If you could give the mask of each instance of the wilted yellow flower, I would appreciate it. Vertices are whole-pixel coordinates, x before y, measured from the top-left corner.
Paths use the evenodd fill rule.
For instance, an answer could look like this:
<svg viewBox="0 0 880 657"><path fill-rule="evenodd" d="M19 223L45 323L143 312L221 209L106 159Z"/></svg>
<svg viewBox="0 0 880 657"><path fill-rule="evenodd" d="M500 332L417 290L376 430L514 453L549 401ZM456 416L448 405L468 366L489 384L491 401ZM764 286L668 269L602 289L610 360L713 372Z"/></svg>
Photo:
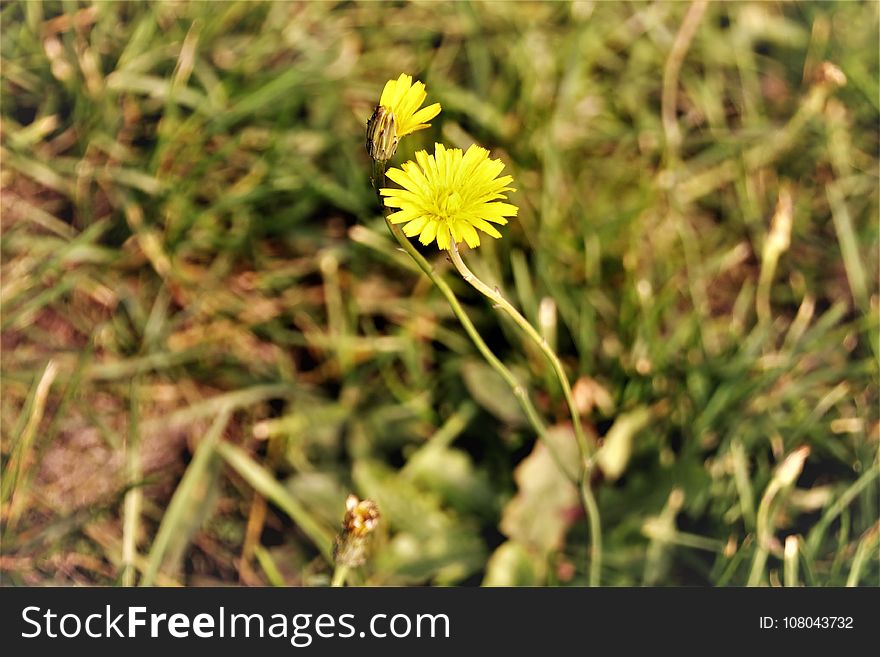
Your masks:
<svg viewBox="0 0 880 657"><path fill-rule="evenodd" d="M509 217L517 216L518 207L498 199L506 200L505 192L516 191L509 185L513 178L508 175L497 178L505 165L499 160L490 160L486 149L473 145L463 155L461 149L447 149L441 144L435 144L435 155L430 155L425 151L416 151L416 162L409 161L402 165L402 169L392 168L387 171L387 177L404 189L386 188L380 189L386 207L399 209L388 217L392 224L404 224L403 231L408 237L419 235L420 242L427 245L436 240L439 249L450 249L452 244L464 241L471 247L479 246L480 238L477 229L495 238L502 237L493 224L506 225Z"/></svg>
<svg viewBox="0 0 880 657"><path fill-rule="evenodd" d="M435 103L419 110L427 96L424 83L418 81L413 83L411 75L401 74L397 80L389 80L384 87L380 100L380 106L387 108L394 116L397 137L403 137L415 131L429 127L427 122L437 116L441 110L440 103Z"/></svg>
<svg viewBox="0 0 880 657"><path fill-rule="evenodd" d="M346 500L346 509L342 525L342 532L338 535L334 551L334 557L337 564L348 567L356 567L362 565L366 560L369 537L378 525L380 517L379 509L372 500L360 500L356 495L349 495Z"/></svg>
<svg viewBox="0 0 880 657"><path fill-rule="evenodd" d="M358 538L362 538L366 536L374 530L378 524L380 516L377 505L372 500L360 500L354 495L349 495L346 500L346 512L343 521L343 531Z"/></svg>

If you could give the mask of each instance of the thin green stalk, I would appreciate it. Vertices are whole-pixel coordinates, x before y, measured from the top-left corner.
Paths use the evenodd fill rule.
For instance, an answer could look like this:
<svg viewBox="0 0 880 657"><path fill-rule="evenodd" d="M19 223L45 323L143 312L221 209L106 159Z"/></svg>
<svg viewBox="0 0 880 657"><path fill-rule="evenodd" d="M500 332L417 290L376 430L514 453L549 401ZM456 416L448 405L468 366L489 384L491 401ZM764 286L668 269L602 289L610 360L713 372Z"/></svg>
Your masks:
<svg viewBox="0 0 880 657"><path fill-rule="evenodd" d="M817 523L812 528L807 538L806 547L811 557L816 558L827 529L849 504L880 475L880 466L874 464L863 473L850 487L846 489L824 513Z"/></svg>
<svg viewBox="0 0 880 657"><path fill-rule="evenodd" d="M880 522L870 529L859 543L852 563L850 572L846 582L846 587L853 587L858 586L862 570L866 560L873 554L876 555L876 549L878 541L880 537Z"/></svg>
<svg viewBox="0 0 880 657"><path fill-rule="evenodd" d="M733 438L731 449L735 485L737 490L745 526L747 530L754 530L756 519L754 497L749 476L747 456L742 441L738 438Z"/></svg>
<svg viewBox="0 0 880 657"><path fill-rule="evenodd" d="M602 540L601 519L599 509L589 481L589 476L586 471L579 485L581 501L586 510L589 524L591 540L589 581L591 586L600 586L602 557Z"/></svg>
<svg viewBox="0 0 880 657"><path fill-rule="evenodd" d="M141 586L152 587L162 569L164 560L175 537L187 523L187 513L193 503L192 499L200 489L205 490L208 485L207 481L212 463L216 457L216 451L221 436L229 420L230 410L225 408L215 419L205 436L200 442L186 471L181 479L163 516L149 553L147 568L142 577Z"/></svg>
<svg viewBox="0 0 880 657"><path fill-rule="evenodd" d="M561 471L573 482L577 482L577 477L571 474L558 454L548 436L547 429L533 405L526 389L518 382L513 374L495 355L486 344L460 304L454 293L445 281L436 274L430 264L414 247L398 227L388 222L386 216L386 222L393 235L401 245L438 288L447 300L457 318L474 344L488 363L506 382L519 402L532 426L548 448Z"/></svg>
<svg viewBox="0 0 880 657"><path fill-rule="evenodd" d="M277 587L282 587L286 586L284 578L271 555L262 545L258 544L254 546L254 555L264 572L271 585Z"/></svg>
<svg viewBox="0 0 880 657"><path fill-rule="evenodd" d="M799 585L798 579L799 549L799 540L797 536L790 535L786 538L784 546L784 585L787 587L795 587Z"/></svg>
<svg viewBox="0 0 880 657"><path fill-rule="evenodd" d="M802 470L805 461L810 452L809 447L800 447L787 456L776 469L772 478L766 488L758 508L756 520L756 548L749 577L746 585L750 587L760 586L763 581L765 569L770 553L775 528L773 517L775 510L778 506L777 501L783 500L794 485Z"/></svg>
<svg viewBox="0 0 880 657"><path fill-rule="evenodd" d="M746 585L750 587L759 586L762 581L770 550L770 540L773 534L773 526L771 510L774 501L783 486L775 476L769 483L759 505L756 522L756 529L757 539L756 548L749 577Z"/></svg>
<svg viewBox="0 0 880 657"><path fill-rule="evenodd" d="M452 261L463 278L496 306L506 312L525 333L541 350L550 362L562 388L565 399L569 409L576 438L583 462L581 479L579 483L580 496L589 520L591 537L590 585L599 586L602 554L601 521L597 504L590 483L592 449L585 435L567 376L558 357L547 342L516 308L505 299L497 289L491 288L474 275L462 259L457 246L453 239L450 251Z"/></svg>
<svg viewBox="0 0 880 657"><path fill-rule="evenodd" d="M349 570L349 567L345 565L341 564L337 564L335 568L331 582L331 587L343 587Z"/></svg>
<svg viewBox="0 0 880 657"><path fill-rule="evenodd" d="M491 288L474 275L461 258L457 245L452 241L450 252L452 261L463 278L476 289L512 318L514 321L541 350L549 361L563 390L564 397L569 408L577 442L583 457L586 463L592 455L592 450L585 436L569 382L558 356L550 348L547 342L514 306L504 298L496 288Z"/></svg>
<svg viewBox="0 0 880 657"><path fill-rule="evenodd" d="M33 447L39 426L43 418L50 390L58 372L58 364L54 361L50 360L28 397L19 420L19 426L24 422L23 429L15 431L16 438L12 440L12 455L4 471L0 491L0 500L8 503L7 532L15 526L24 507L24 498L27 494L30 465L29 454Z"/></svg>
<svg viewBox="0 0 880 657"><path fill-rule="evenodd" d="M328 562L333 564L333 542L332 535L322 523L301 503L268 471L247 454L242 448L227 442L218 442L215 448L217 454L245 480L253 489L283 510L311 540Z"/></svg>

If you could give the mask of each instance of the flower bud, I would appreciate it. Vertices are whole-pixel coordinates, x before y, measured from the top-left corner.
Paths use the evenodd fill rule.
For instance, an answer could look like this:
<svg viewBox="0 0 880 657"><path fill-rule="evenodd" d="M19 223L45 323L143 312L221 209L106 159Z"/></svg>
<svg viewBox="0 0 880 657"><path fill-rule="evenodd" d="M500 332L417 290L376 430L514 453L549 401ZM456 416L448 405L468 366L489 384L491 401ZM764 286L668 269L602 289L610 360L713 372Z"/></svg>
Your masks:
<svg viewBox="0 0 880 657"><path fill-rule="evenodd" d="M344 566L355 567L362 565L366 560L369 535L374 531L378 524L380 515L377 505L370 500L360 500L354 495L349 495L346 501L346 510L343 520L341 533L337 539L334 555L336 563Z"/></svg>
<svg viewBox="0 0 880 657"><path fill-rule="evenodd" d="M367 124L366 137L366 148L368 153L373 160L386 163L396 152L399 140L394 113L389 109L380 105L375 110Z"/></svg>

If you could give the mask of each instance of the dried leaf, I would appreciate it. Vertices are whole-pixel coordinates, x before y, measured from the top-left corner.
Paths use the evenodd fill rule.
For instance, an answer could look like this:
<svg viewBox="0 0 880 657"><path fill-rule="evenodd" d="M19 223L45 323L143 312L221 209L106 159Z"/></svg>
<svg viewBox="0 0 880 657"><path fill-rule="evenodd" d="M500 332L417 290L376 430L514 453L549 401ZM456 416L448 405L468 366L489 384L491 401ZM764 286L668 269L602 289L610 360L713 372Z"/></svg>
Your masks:
<svg viewBox="0 0 880 657"><path fill-rule="evenodd" d="M557 465L546 446L539 442L532 451L515 470L514 477L519 489L518 493L505 507L500 526L501 530L506 536L536 550L542 555L561 547L567 530L575 517L574 511L578 508L578 492L575 486L561 474ZM556 427L550 430L550 437L563 461L575 463L580 456L571 429Z"/></svg>

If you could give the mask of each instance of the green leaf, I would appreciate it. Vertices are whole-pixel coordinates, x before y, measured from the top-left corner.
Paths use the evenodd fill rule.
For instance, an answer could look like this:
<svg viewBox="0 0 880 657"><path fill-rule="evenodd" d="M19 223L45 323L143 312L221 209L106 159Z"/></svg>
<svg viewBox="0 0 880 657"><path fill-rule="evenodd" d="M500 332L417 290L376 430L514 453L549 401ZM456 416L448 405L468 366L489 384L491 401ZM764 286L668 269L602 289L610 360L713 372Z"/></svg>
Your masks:
<svg viewBox="0 0 880 657"><path fill-rule="evenodd" d="M418 453L407 462L406 474L416 483L440 495L443 500L458 511L464 513L478 513L484 517L496 512L495 495L485 473L476 470L470 455L460 449L442 448Z"/></svg>
<svg viewBox="0 0 880 657"><path fill-rule="evenodd" d="M461 367L462 376L469 393L478 404L508 425L520 426L526 423L526 418L510 388L501 376L487 364L477 361L467 361Z"/></svg>
<svg viewBox="0 0 880 657"><path fill-rule="evenodd" d="M250 485L259 493L274 503L286 513L312 541L328 561L332 564L332 532L315 518L310 511L300 501L296 499L265 469L240 448L228 443L220 443L217 447L217 453Z"/></svg>
<svg viewBox="0 0 880 657"><path fill-rule="evenodd" d="M191 538L211 511L217 498L217 488L220 465L216 452L219 439L229 419L229 410L224 410L216 418L207 434L199 444L192 460L182 478L163 517L149 554L147 568L142 581L143 586L151 586L159 572L176 573Z"/></svg>

